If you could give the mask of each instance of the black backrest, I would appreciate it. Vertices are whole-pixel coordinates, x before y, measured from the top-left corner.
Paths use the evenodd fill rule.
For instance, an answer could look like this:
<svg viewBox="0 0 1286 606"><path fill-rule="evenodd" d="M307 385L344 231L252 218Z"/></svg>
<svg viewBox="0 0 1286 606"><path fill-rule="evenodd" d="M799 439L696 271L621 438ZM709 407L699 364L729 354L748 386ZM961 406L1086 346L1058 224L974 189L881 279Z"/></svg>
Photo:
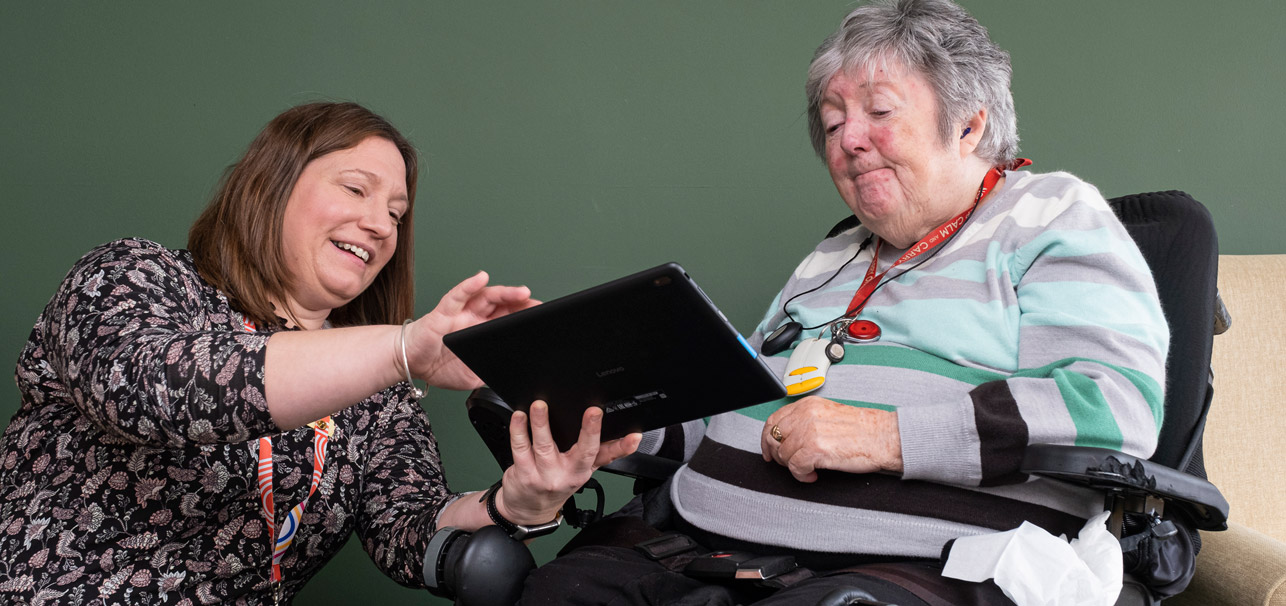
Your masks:
<svg viewBox="0 0 1286 606"><path fill-rule="evenodd" d="M1210 371L1217 293L1218 244L1211 216L1205 207L1183 192L1169 191L1137 194L1110 199L1109 203L1136 242L1152 271L1171 334L1170 348L1167 360L1165 414L1157 450L1151 458L1154 462L1205 477L1200 450L1201 433L1211 397Z"/></svg>

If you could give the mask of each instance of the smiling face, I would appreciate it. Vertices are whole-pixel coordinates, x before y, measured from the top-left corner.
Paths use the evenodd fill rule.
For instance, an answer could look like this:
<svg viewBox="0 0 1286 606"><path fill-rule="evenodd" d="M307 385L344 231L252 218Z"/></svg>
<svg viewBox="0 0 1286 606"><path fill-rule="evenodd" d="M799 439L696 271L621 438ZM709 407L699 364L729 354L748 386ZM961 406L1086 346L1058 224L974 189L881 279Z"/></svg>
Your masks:
<svg viewBox="0 0 1286 606"><path fill-rule="evenodd" d="M397 245L397 224L409 209L405 163L396 146L386 138L371 136L351 148L332 152L307 163L287 200L283 224L283 251L291 279L286 305L295 319L307 328L318 328L331 311L354 299L368 287L393 255Z"/></svg>
<svg viewBox="0 0 1286 606"><path fill-rule="evenodd" d="M985 110L959 126L971 128L970 134L957 141L952 138L944 143L938 133L936 96L929 82L920 74L907 69L884 68L836 72L824 90L819 112L825 132L825 159L836 188L853 213L873 232L899 248L907 248L937 226L969 207L988 166L971 154L985 124Z"/></svg>

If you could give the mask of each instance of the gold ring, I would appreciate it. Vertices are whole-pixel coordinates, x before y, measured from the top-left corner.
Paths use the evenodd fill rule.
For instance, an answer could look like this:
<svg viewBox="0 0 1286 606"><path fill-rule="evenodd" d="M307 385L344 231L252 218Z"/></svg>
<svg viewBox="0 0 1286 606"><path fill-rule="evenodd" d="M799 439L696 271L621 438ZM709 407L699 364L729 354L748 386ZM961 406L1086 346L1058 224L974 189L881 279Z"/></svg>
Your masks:
<svg viewBox="0 0 1286 606"><path fill-rule="evenodd" d="M776 441L780 443L784 441L784 436L780 429L778 425L775 424L770 430L770 434Z"/></svg>

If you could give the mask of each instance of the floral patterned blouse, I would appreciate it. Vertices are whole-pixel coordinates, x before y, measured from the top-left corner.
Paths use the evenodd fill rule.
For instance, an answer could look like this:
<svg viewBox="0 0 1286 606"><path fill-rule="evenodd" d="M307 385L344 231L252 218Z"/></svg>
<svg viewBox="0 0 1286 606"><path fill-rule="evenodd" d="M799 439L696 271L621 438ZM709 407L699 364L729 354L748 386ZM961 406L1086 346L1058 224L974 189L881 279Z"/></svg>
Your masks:
<svg viewBox="0 0 1286 606"><path fill-rule="evenodd" d="M267 332L251 333L224 296L199 277L189 253L130 238L102 245L83 257L73 268L37 322L17 364L16 378L23 402L0 440L0 604L271 604L277 590L286 603L340 549L354 529L377 566L399 583L423 588L422 561L437 512L450 500L428 419L403 382L331 416L337 427L327 447L324 471L282 563L282 587L271 584L271 545L256 488L258 437L272 436L277 524L309 492L314 432L307 427L281 434L270 418L263 393Z"/></svg>

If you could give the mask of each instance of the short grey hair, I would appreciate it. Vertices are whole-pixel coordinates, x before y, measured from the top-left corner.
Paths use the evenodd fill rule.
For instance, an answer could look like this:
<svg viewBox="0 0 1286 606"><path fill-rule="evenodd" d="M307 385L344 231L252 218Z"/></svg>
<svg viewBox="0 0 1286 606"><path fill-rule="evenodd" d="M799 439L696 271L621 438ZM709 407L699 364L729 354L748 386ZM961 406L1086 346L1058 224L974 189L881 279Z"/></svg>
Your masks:
<svg viewBox="0 0 1286 606"><path fill-rule="evenodd" d="M825 128L819 115L822 96L832 77L839 72L890 65L911 69L924 75L933 88L938 102L938 132L944 144L953 138L959 124L985 106L988 116L985 132L974 154L996 166L1007 163L1016 157L1018 150L1016 118L1010 84L1012 70L1008 53L991 41L985 28L963 9L949 0L875 0L854 10L843 20L842 25L819 46L809 67L806 88L810 137L816 153L825 158Z"/></svg>

